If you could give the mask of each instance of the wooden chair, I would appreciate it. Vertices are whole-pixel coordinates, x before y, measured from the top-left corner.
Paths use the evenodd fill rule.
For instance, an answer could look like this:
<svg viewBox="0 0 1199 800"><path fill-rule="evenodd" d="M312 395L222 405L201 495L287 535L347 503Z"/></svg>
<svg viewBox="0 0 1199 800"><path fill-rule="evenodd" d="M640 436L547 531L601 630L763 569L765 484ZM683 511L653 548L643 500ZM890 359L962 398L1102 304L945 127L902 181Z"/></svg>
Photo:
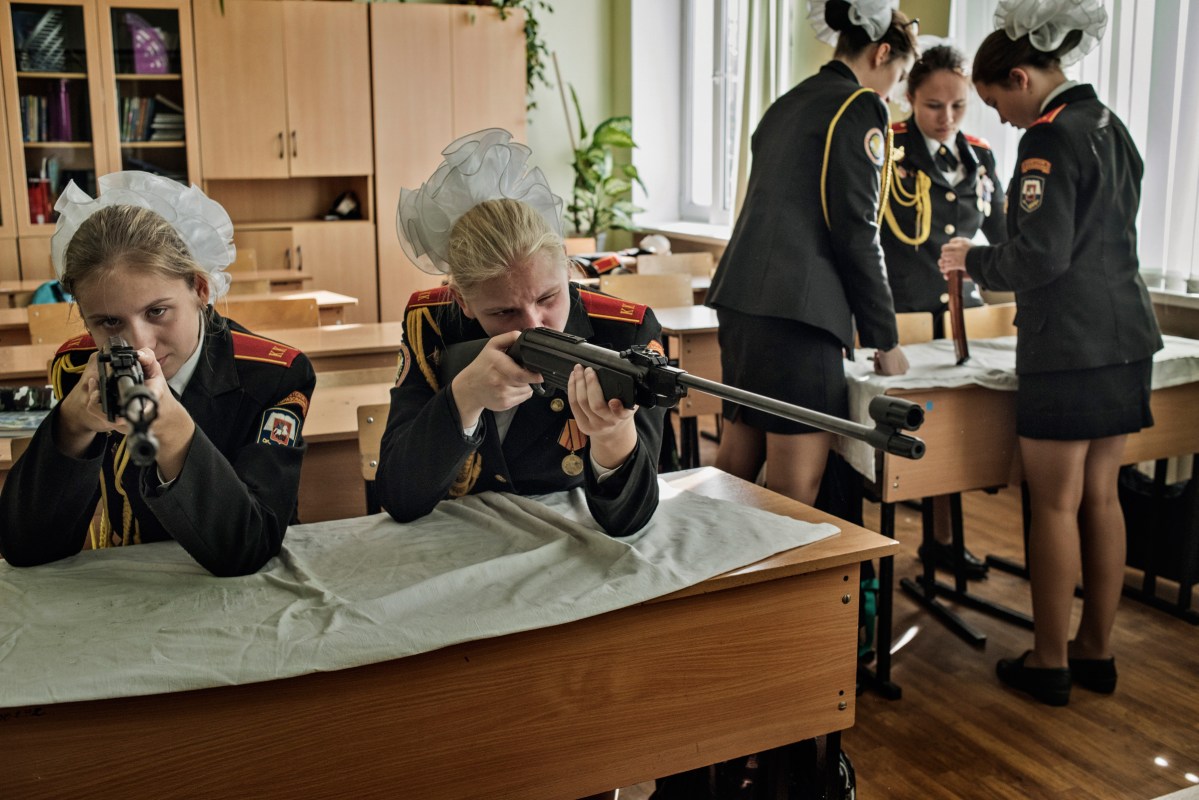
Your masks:
<svg viewBox="0 0 1199 800"><path fill-rule="evenodd" d="M310 298L241 300L235 297L227 297L217 302L217 309L223 316L236 321L250 330L265 330L301 327L318 327L320 323L320 312L316 300Z"/></svg>
<svg viewBox="0 0 1199 800"><path fill-rule="evenodd" d="M387 403L359 406L357 411L358 425L358 443L361 473L364 481L366 501L366 511L368 515L380 513L381 507L375 489L375 478L379 461L382 437L391 405Z"/></svg>
<svg viewBox="0 0 1199 800"><path fill-rule="evenodd" d="M60 344L76 336L86 333L86 328L75 303L50 303L27 306L31 344Z"/></svg>
<svg viewBox="0 0 1199 800"><path fill-rule="evenodd" d="M962 311L968 339L985 339L1016 335L1017 331L1014 321L1016 313L1016 304L1014 302L966 308ZM947 311L944 320L944 329L948 332L951 328Z"/></svg>
<svg viewBox="0 0 1199 800"><path fill-rule="evenodd" d="M596 252L597 244L595 237L569 237L564 240L566 255L590 254Z"/></svg>
<svg viewBox="0 0 1199 800"><path fill-rule="evenodd" d="M630 301L656 307L693 306L693 297L690 275L676 273L653 275L634 274L618 275L603 275L600 279L600 291Z"/></svg>
<svg viewBox="0 0 1199 800"><path fill-rule="evenodd" d="M934 338L933 314L926 312L904 312L896 314L897 327L900 345L913 344L930 341ZM855 331L855 347L859 348L862 346Z"/></svg>
<svg viewBox="0 0 1199 800"><path fill-rule="evenodd" d="M230 272L241 272L254 273L258 271L258 264L257 251L255 248L243 247L239 247L236 252L236 260L226 269Z"/></svg>
<svg viewBox="0 0 1199 800"><path fill-rule="evenodd" d="M715 269L715 261L712 253L705 251L695 252L659 255L642 255L637 258L637 273L642 275L680 273L696 277L711 277Z"/></svg>

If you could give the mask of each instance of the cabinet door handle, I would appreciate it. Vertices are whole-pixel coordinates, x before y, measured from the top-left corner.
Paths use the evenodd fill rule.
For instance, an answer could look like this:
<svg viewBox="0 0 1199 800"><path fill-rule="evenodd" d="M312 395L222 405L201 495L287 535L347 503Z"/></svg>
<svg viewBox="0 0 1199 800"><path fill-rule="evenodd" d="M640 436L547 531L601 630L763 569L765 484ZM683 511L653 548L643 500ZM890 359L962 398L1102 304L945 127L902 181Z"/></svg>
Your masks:
<svg viewBox="0 0 1199 800"><path fill-rule="evenodd" d="M297 132L294 130L291 131L291 135L292 153L291 151L292 158L298 158L297 137Z"/></svg>
<svg viewBox="0 0 1199 800"><path fill-rule="evenodd" d="M285 250L285 269L290 270L292 267L292 252L290 247Z"/></svg>
<svg viewBox="0 0 1199 800"><path fill-rule="evenodd" d="M302 245L296 245L295 249L296 251L296 261L297 265L296 267L297 271L303 271L303 266Z"/></svg>
<svg viewBox="0 0 1199 800"><path fill-rule="evenodd" d="M283 159L285 157L284 142L284 135L281 130L278 134L278 155L279 159Z"/></svg>

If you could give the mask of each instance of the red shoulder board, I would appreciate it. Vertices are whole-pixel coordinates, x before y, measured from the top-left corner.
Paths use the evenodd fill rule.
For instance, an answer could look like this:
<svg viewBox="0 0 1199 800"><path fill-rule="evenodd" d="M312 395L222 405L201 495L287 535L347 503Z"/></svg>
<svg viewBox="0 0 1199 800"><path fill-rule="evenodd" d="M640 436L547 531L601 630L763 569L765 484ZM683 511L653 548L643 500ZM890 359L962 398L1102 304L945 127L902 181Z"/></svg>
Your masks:
<svg viewBox="0 0 1199 800"><path fill-rule="evenodd" d="M893 133L898 134L905 134L908 130L908 125L906 121L901 121L892 123L891 128Z"/></svg>
<svg viewBox="0 0 1199 800"><path fill-rule="evenodd" d="M437 305L443 305L453 301L453 296L452 291L449 286L440 286L435 288L414 292L411 296L408 303L408 307L412 308Z"/></svg>
<svg viewBox="0 0 1199 800"><path fill-rule="evenodd" d="M236 359L257 361L289 367L301 351L284 344L257 336L232 330L234 356Z"/></svg>
<svg viewBox="0 0 1199 800"><path fill-rule="evenodd" d="M646 305L634 303L610 296L587 291L579 290L579 296L589 317L627 322L638 324L642 323L647 307Z"/></svg>
<svg viewBox="0 0 1199 800"><path fill-rule="evenodd" d="M985 139L967 134L965 136L968 143L973 146L984 148L989 150L992 149L990 143Z"/></svg>
<svg viewBox="0 0 1199 800"><path fill-rule="evenodd" d="M1063 104L1049 111L1032 123L1031 127L1036 125L1046 123L1044 124L1052 123L1056 118L1068 104L1063 103Z"/></svg>
<svg viewBox="0 0 1199 800"><path fill-rule="evenodd" d="M62 344L55 354L57 356L74 351L98 349L92 337L87 334L83 334L70 339Z"/></svg>

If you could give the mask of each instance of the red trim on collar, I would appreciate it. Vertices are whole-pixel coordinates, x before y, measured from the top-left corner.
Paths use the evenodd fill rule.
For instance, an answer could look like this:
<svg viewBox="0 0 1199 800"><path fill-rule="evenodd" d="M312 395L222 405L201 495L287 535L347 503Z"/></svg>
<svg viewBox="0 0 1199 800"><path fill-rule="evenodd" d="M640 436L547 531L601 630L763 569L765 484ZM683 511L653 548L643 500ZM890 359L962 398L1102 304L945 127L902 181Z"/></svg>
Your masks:
<svg viewBox="0 0 1199 800"><path fill-rule="evenodd" d="M444 285L429 289L414 292L411 296L408 303L408 308L413 308L437 305L443 305L454 301L452 291L449 286Z"/></svg>
<svg viewBox="0 0 1199 800"><path fill-rule="evenodd" d="M89 350L93 350L98 349L92 337L88 334L82 334L71 339L62 344L56 352L56 356L72 351Z"/></svg>
<svg viewBox="0 0 1199 800"><path fill-rule="evenodd" d="M892 122L891 128L893 133L900 134L908 133L908 124L906 121Z"/></svg>
<svg viewBox="0 0 1199 800"><path fill-rule="evenodd" d="M1040 117L1029 126L1030 127L1040 124L1045 124L1052 123L1056 118L1068 104L1067 103L1063 103Z"/></svg>
<svg viewBox="0 0 1199 800"><path fill-rule="evenodd" d="M981 147L989 150L992 149L991 145L986 139L968 134L965 134L965 138L969 144L977 147Z"/></svg>

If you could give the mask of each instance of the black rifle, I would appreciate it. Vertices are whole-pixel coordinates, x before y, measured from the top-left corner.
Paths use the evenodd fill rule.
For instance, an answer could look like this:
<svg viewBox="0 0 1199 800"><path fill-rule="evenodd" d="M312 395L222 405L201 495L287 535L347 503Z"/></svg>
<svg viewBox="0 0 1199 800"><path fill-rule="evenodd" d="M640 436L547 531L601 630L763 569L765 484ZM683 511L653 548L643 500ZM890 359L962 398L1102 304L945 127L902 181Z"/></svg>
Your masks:
<svg viewBox="0 0 1199 800"><path fill-rule="evenodd" d="M923 408L909 401L884 395L873 398L868 409L875 426L871 427L694 376L669 364L665 356L640 344L619 352L588 343L580 337L546 328L526 329L506 353L525 368L540 373L544 382L532 385L535 392L543 395L550 389L566 391L570 374L575 364L594 368L606 399L618 398L627 409L635 405L672 407L692 389L836 434L860 440L889 453L913 459L920 459L926 450L923 441L901 431L916 431L924 421ZM487 340L478 340L448 347L439 370L442 384L446 384L481 351Z"/></svg>
<svg viewBox="0 0 1199 800"><path fill-rule="evenodd" d="M144 385L144 374L136 352L122 337L114 336L101 351L98 358L99 388L101 407L110 423L123 417L131 427L126 441L131 461L139 467L154 463L158 452L158 441L149 428L157 416L158 406L156 398Z"/></svg>

